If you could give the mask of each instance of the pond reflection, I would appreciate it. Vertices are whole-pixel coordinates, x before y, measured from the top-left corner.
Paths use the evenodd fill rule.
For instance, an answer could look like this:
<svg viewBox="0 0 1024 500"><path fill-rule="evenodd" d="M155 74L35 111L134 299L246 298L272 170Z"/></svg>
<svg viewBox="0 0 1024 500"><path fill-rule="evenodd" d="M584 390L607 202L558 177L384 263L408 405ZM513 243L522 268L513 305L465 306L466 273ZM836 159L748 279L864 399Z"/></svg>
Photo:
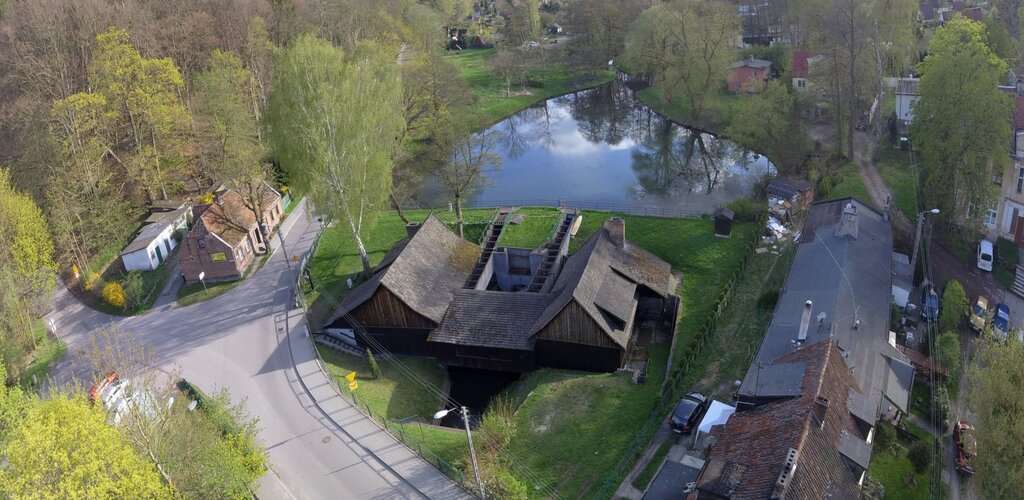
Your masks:
<svg viewBox="0 0 1024 500"><path fill-rule="evenodd" d="M522 111L494 125L492 129L499 137L499 153L503 159L503 167L478 186L470 198L470 203L483 204L556 200L593 204L598 203L692 211L708 211L733 199L749 196L756 181L765 175L774 173L774 167L765 157L745 150L728 141L674 123L643 104L623 82L617 81L604 86L551 99ZM447 200L432 179L426 178L419 194L420 202L430 206L443 205Z"/></svg>

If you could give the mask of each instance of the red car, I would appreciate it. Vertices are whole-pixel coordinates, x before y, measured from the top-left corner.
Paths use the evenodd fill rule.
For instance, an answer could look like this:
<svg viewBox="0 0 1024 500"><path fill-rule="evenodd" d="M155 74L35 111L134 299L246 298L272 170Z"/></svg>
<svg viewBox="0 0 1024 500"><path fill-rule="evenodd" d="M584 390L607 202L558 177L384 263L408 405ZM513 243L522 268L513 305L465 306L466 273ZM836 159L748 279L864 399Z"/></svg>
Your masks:
<svg viewBox="0 0 1024 500"><path fill-rule="evenodd" d="M118 381L119 375L115 372L109 372L106 377L93 385L88 392L89 400L90 402L94 403L101 398L105 390L111 385Z"/></svg>
<svg viewBox="0 0 1024 500"><path fill-rule="evenodd" d="M973 462L977 448L976 439L973 432L974 428L965 420L958 421L953 431L953 437L956 448L957 471L967 475L972 475L976 472L973 467Z"/></svg>

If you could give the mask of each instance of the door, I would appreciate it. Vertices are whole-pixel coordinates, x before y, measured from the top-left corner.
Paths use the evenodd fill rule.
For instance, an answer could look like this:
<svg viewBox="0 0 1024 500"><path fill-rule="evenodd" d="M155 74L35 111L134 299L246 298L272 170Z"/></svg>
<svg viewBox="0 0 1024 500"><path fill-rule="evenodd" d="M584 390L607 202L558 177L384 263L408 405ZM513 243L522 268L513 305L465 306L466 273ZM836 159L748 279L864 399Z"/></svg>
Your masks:
<svg viewBox="0 0 1024 500"><path fill-rule="evenodd" d="M163 241L167 252L170 254L171 250L170 240L168 239L167 239Z"/></svg>
<svg viewBox="0 0 1024 500"><path fill-rule="evenodd" d="M158 266L161 262L162 264L163 259L161 247L158 244L155 248L158 262Z"/></svg>

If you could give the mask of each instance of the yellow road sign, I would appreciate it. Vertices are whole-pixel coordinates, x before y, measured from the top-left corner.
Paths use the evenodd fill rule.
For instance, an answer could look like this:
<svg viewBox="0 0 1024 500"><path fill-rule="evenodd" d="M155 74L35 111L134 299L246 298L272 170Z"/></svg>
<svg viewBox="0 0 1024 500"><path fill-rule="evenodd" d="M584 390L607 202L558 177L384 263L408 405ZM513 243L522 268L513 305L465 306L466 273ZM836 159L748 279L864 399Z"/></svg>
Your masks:
<svg viewBox="0 0 1024 500"><path fill-rule="evenodd" d="M357 372L353 371L347 375L346 376L345 378L350 382L355 382L356 377L356 373Z"/></svg>
<svg viewBox="0 0 1024 500"><path fill-rule="evenodd" d="M354 390L358 389L358 383L354 381L349 383L349 389L352 391L356 391Z"/></svg>

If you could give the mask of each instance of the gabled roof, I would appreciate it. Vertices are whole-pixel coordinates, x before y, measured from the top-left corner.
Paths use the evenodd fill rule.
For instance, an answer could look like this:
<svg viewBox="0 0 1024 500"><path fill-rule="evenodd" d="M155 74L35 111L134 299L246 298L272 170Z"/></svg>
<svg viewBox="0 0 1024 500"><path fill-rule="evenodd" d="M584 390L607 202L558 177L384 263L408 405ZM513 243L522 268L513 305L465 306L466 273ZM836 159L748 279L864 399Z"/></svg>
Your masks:
<svg viewBox="0 0 1024 500"><path fill-rule="evenodd" d="M739 391L739 397L756 403L760 399L757 387L748 383L758 364L768 365L781 356L799 350L798 334L805 301L812 301L811 321L803 347L832 340L841 349L861 391L879 407L886 398L906 413L908 409L912 370L907 377L908 359L888 342L892 277L892 237L890 223L878 212L852 197L839 200L815 203L810 207L797 251L770 325ZM844 224L844 214L850 211L854 213Z"/></svg>
<svg viewBox="0 0 1024 500"><path fill-rule="evenodd" d="M461 289L480 252L480 247L458 236L443 222L431 213L413 236L401 242L387 254L370 279L346 295L330 322L347 313L373 296L378 287L384 286L413 310L435 322L440 322L452 301L455 291Z"/></svg>
<svg viewBox="0 0 1024 500"><path fill-rule="evenodd" d="M173 223L177 219L185 215L192 208L188 207L182 207L172 211L156 212L151 213L147 219L143 222L146 224L165 222Z"/></svg>
<svg viewBox="0 0 1024 500"><path fill-rule="evenodd" d="M807 78L809 75L810 67L810 63L809 59L813 58L815 55L814 51L798 50L793 52L791 71L791 76L794 78Z"/></svg>
<svg viewBox="0 0 1024 500"><path fill-rule="evenodd" d="M626 240L624 247L617 246L611 239L606 228L603 227L574 254L567 259L551 291L550 304L534 325L533 334L537 333L573 300L580 305L613 342L625 349L628 343L636 307L635 290L637 285L641 285L664 297L674 293L675 281L671 274L671 265Z"/></svg>
<svg viewBox="0 0 1024 500"><path fill-rule="evenodd" d="M121 251L120 255L124 255L141 250L145 250L154 240L170 226L170 222L165 222L150 224L143 226L140 232L132 242Z"/></svg>
<svg viewBox="0 0 1024 500"><path fill-rule="evenodd" d="M859 498L859 470L870 460L870 448L847 407L850 394L856 394L856 382L844 362L840 349L830 340L800 349L774 360L776 364L804 367L799 380L799 394L732 415L708 455L706 468L697 481L699 489L732 499L797 498ZM816 401L825 401L822 421L815 415Z"/></svg>
<svg viewBox="0 0 1024 500"><path fill-rule="evenodd" d="M226 243L233 247L243 240L249 232L257 227L257 220L254 214L244 204L242 196L234 190L228 190L218 195L217 200L206 208L201 208L194 211L198 220L197 227L202 226L202 230L217 236ZM267 186L263 193L263 204L266 208L281 198L280 194L275 190Z"/></svg>
<svg viewBox="0 0 1024 500"><path fill-rule="evenodd" d="M771 68L772 64L770 61L758 59L751 57L735 62L730 65L730 69L733 69L745 67L750 67L760 69L767 69Z"/></svg>
<svg viewBox="0 0 1024 500"><path fill-rule="evenodd" d="M787 199L809 190L813 187L813 183L805 179L790 177L775 177L769 184L766 189L767 193Z"/></svg>

